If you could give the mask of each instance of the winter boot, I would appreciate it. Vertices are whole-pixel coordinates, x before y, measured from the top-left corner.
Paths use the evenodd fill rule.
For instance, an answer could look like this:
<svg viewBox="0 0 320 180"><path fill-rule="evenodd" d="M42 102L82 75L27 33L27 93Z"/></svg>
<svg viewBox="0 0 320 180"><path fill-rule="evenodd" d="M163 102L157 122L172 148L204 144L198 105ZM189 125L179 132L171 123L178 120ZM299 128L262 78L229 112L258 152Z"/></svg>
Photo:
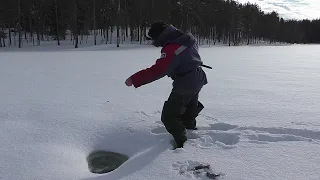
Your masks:
<svg viewBox="0 0 320 180"><path fill-rule="evenodd" d="M179 148L183 148L184 144L187 140L187 136L186 138L185 134L181 134L183 135L173 135L175 143L174 141L173 145L173 149Z"/></svg>

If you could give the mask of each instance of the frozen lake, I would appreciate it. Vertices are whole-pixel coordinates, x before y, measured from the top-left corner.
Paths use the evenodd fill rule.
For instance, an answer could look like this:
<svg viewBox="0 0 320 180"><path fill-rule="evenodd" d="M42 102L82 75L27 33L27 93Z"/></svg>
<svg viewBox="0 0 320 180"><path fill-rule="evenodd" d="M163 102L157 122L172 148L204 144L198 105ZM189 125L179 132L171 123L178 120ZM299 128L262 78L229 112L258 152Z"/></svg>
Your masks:
<svg viewBox="0 0 320 180"><path fill-rule="evenodd" d="M63 179L102 180L179 179L206 179L186 170L195 163L210 163L213 169L224 174L223 180L299 180L303 179L314 180L320 179L320 93L320 45L216 47L201 47L200 52L205 63L214 69L206 70L209 82L200 94L200 100L205 107L198 119L200 130L188 133L189 139L184 149L171 150L170 138L160 121L160 115L163 104L171 90L171 79L164 78L146 86L136 89L125 87L124 80L138 70L151 66L160 55L160 49L136 45L124 45L119 49L106 46L89 47L75 50L51 49L15 52L0 52L0 167L0 178L5 180L14 179L44 179L48 180ZM102 175L91 174L88 170L85 158L91 152L98 149L109 150L126 154L131 158L117 170L108 174Z"/></svg>

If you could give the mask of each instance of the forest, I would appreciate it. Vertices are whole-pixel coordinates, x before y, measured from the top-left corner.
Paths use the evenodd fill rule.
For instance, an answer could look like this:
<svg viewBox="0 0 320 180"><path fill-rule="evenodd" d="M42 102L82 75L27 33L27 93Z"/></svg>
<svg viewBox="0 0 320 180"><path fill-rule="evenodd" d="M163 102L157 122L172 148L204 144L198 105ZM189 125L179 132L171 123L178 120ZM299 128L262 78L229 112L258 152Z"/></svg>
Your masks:
<svg viewBox="0 0 320 180"><path fill-rule="evenodd" d="M13 46L17 46L21 49L23 40L36 46L40 46L45 41L56 41L59 46L62 41L71 40L76 48L79 46L79 41L90 34L93 38L93 45L112 43L112 34L116 34L116 43L118 47L123 41L140 42L144 42L148 27L156 20L162 20L175 26L187 32L191 32L198 39L200 43L212 44L221 43L231 46L235 46L241 44L251 44L258 43L262 41L270 43L280 42L289 43L320 43L320 19L308 20L283 19L277 12L265 12L256 4L252 4L248 3L244 4L231 0L120 0L0 0L0 47ZM96 37L103 37L103 41L98 41Z"/></svg>

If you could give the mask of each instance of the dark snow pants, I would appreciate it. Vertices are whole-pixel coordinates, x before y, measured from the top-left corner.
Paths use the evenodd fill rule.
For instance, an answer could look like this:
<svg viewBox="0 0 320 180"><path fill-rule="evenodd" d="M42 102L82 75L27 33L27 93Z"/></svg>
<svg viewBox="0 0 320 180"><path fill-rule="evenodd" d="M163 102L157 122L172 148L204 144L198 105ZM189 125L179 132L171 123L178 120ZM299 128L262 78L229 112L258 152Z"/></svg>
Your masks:
<svg viewBox="0 0 320 180"><path fill-rule="evenodd" d="M204 107L198 100L200 90L196 91L180 90L173 89L168 99L164 104L162 112L161 120L169 133L173 136L176 142L178 147L183 147L183 143L187 140L186 135L186 129L196 129L196 118L201 111Z"/></svg>

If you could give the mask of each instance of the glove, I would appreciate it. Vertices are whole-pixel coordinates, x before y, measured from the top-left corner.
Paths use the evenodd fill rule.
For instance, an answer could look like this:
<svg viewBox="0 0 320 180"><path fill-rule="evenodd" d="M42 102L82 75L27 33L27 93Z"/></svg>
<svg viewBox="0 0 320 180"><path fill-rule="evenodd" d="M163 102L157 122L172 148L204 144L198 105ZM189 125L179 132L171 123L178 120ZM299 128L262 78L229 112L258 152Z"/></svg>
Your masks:
<svg viewBox="0 0 320 180"><path fill-rule="evenodd" d="M130 76L125 82L125 83L128 87L133 85L131 78Z"/></svg>

